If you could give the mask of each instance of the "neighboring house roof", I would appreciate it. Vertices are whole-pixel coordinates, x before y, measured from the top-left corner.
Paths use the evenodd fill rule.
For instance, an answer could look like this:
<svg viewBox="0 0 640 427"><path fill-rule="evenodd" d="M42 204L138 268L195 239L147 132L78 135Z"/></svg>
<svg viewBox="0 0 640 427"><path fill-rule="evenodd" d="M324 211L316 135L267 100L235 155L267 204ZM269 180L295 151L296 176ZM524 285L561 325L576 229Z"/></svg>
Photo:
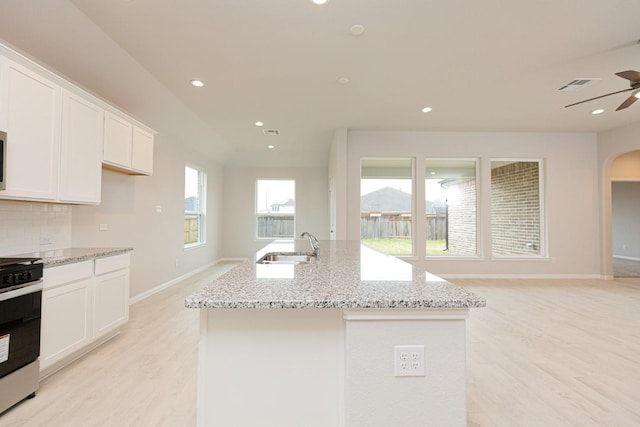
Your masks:
<svg viewBox="0 0 640 427"><path fill-rule="evenodd" d="M410 194L391 187L385 187L361 196L361 211L410 212L412 209L412 198ZM426 212L436 214L443 215L445 211L445 202L435 203L426 199Z"/></svg>
<svg viewBox="0 0 640 427"><path fill-rule="evenodd" d="M198 197L192 196L184 199L184 210L187 211L196 211L199 201Z"/></svg>
<svg viewBox="0 0 640 427"><path fill-rule="evenodd" d="M401 190L389 187L385 187L364 195L361 198L361 211L411 211L412 207L412 199L411 195L402 191Z"/></svg>
<svg viewBox="0 0 640 427"><path fill-rule="evenodd" d="M288 199L287 201L283 202L275 203L270 205L271 210L278 210L275 208L288 207L294 207L295 205L295 203L293 199Z"/></svg>

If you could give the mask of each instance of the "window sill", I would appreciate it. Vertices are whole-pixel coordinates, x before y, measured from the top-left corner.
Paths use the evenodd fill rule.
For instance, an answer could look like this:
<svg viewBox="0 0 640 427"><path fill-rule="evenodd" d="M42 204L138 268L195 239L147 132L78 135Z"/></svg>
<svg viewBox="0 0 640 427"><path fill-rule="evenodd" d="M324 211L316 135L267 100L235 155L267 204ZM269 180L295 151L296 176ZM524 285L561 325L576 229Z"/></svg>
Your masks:
<svg viewBox="0 0 640 427"><path fill-rule="evenodd" d="M183 250L186 251L192 250L206 245L206 242L200 242L196 243L192 243L184 245Z"/></svg>

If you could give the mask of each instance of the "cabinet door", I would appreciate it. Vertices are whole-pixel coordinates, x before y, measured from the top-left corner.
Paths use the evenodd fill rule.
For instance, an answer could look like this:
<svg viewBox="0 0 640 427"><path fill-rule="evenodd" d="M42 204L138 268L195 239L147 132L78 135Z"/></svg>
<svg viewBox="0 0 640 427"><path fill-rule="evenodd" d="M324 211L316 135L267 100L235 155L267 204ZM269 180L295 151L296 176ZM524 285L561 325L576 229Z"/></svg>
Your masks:
<svg viewBox="0 0 640 427"><path fill-rule="evenodd" d="M133 132L133 125L123 118L107 112L105 113L104 134L104 155L103 160L105 163L124 168L131 168L131 155Z"/></svg>
<svg viewBox="0 0 640 427"><path fill-rule="evenodd" d="M102 161L102 146L104 115L104 111L89 101L73 93L64 90L62 105L62 130L60 172L59 201L76 203L99 204L101 191Z"/></svg>
<svg viewBox="0 0 640 427"><path fill-rule="evenodd" d="M93 337L95 339L114 329L128 321L129 313L129 269L124 269L102 275L95 277Z"/></svg>
<svg viewBox="0 0 640 427"><path fill-rule="evenodd" d="M140 128L134 126L133 133L132 158L132 169L143 173L147 175L151 175L153 171L153 152L154 146L153 139L153 135Z"/></svg>
<svg viewBox="0 0 640 427"><path fill-rule="evenodd" d="M41 370L60 360L87 345L91 340L90 316L91 302L91 288L93 279L91 278L43 291L42 306L41 344L40 365Z"/></svg>
<svg viewBox="0 0 640 427"><path fill-rule="evenodd" d="M56 200L57 194L60 136L60 87L31 70L5 58L2 63L2 82L0 86L0 98L2 103L7 103L1 108L6 117L6 129L7 133L6 150L6 190L0 192L0 197L40 200Z"/></svg>

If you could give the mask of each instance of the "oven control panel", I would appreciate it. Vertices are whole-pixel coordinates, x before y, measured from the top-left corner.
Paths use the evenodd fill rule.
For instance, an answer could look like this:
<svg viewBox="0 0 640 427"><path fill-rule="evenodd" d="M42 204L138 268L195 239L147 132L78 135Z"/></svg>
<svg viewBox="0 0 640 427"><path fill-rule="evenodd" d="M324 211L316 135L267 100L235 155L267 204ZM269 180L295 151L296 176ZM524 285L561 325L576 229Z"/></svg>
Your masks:
<svg viewBox="0 0 640 427"><path fill-rule="evenodd" d="M5 288L12 287L40 280L43 274L43 264L39 263L34 264L22 265L15 265L10 268L0 268L0 289Z"/></svg>

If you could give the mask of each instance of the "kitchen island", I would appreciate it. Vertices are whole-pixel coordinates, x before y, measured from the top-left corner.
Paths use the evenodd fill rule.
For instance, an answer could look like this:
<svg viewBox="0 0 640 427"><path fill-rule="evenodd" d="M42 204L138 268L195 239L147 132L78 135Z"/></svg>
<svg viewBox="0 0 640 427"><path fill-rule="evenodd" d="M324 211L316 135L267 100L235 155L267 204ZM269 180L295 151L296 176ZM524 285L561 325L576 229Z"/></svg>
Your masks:
<svg viewBox="0 0 640 427"><path fill-rule="evenodd" d="M320 254L305 264L256 264L265 252L310 251L309 241L275 242L258 252L255 259L245 261L184 301L187 307L201 309L199 363L198 424L202 426L458 426L466 426L465 371L465 320L471 308L485 306L484 299L397 258L383 254L354 241L321 241Z"/></svg>

